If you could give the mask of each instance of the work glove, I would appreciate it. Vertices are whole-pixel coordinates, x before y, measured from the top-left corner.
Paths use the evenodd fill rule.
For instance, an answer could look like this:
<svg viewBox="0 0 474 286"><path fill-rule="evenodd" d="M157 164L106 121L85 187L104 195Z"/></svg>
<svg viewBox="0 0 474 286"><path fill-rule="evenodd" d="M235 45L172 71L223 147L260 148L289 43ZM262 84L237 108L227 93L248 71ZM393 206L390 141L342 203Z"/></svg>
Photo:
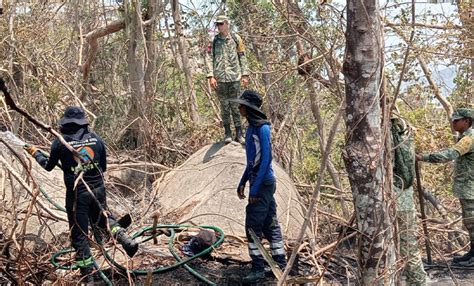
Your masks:
<svg viewBox="0 0 474 286"><path fill-rule="evenodd" d="M23 148L26 150L24 151L26 151L33 156L35 155L35 154L38 150L36 146L29 144L25 144Z"/></svg>

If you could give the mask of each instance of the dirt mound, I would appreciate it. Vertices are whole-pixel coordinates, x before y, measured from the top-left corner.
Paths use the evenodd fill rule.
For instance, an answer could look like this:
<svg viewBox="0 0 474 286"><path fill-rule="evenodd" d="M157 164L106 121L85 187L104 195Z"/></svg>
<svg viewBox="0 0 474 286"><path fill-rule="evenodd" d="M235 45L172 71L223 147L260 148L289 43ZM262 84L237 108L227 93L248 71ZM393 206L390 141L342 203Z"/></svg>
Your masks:
<svg viewBox="0 0 474 286"><path fill-rule="evenodd" d="M246 200L239 200L236 193L237 185L245 168L245 149L239 144L234 142L227 145L220 143L205 146L193 155L183 164L178 168L170 172L158 187L160 206L160 211L166 219L175 223L188 221L200 225L214 225L223 229L228 234L244 236L244 224ZM303 213L297 192L290 178L281 167L273 162L273 168L277 177L277 190L275 196L277 202L279 219L285 238L296 238L303 221ZM248 184L245 191L248 195Z"/></svg>

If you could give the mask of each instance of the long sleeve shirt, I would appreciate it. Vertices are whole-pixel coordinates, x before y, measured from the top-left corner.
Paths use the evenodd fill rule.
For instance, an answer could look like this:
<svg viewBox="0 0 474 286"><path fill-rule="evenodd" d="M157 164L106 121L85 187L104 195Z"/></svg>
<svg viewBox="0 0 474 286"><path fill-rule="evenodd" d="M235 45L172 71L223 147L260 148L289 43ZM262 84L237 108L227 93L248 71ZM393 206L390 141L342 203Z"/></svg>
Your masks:
<svg viewBox="0 0 474 286"><path fill-rule="evenodd" d="M64 135L64 139L76 150L81 154L85 154L82 161L93 160L90 162L84 162L84 179L91 189L104 185L101 173L106 171L106 155L105 146L101 138L94 133L88 131L87 128L83 128L73 135ZM64 175L64 182L68 191L74 190L74 182L76 178L76 169L78 163L73 154L56 138L52 144L49 157L38 150L34 155L36 160L45 170L50 171L60 162ZM80 183L77 187L77 192L86 191L85 186Z"/></svg>
<svg viewBox="0 0 474 286"><path fill-rule="evenodd" d="M241 37L236 34L230 34L225 38L221 34L217 34L214 39L209 45L206 57L207 77L214 77L219 82L231 82L240 81L241 76L248 76L249 72L246 54L245 51L245 46Z"/></svg>
<svg viewBox="0 0 474 286"><path fill-rule="evenodd" d="M455 196L462 199L474 199L474 132L472 128L470 128L461 134L457 143L451 147L443 150L431 153L422 154L422 161L434 163L441 163L455 160L453 184L453 191Z"/></svg>
<svg viewBox="0 0 474 286"><path fill-rule="evenodd" d="M247 165L239 185L244 186L248 180L250 183L250 190L249 195L252 197L258 197L258 194L264 182L271 182L276 181L272 167L272 153L271 140L270 125L264 124L258 127L250 125L247 130L246 135L246 153Z"/></svg>

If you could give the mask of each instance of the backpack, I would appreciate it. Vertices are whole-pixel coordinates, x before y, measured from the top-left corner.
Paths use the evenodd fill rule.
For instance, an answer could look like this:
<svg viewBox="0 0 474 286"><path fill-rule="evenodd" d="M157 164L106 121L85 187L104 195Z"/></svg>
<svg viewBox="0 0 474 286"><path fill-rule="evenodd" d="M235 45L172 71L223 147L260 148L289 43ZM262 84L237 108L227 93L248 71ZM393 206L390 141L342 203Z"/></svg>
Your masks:
<svg viewBox="0 0 474 286"><path fill-rule="evenodd" d="M413 185L414 179L414 166L415 162L413 144L413 140L412 136L409 136L407 128L397 119L392 120L392 124L391 128L393 149L395 148L393 152L393 182L396 187L403 189L405 189Z"/></svg>
<svg viewBox="0 0 474 286"><path fill-rule="evenodd" d="M238 39L236 34L232 33L230 33L231 37L234 41L236 45L237 48L236 48L239 60L240 62L240 57L244 55L244 51L245 49L242 39ZM216 35L213 40L212 47L213 60L215 63L215 51L217 39L217 35Z"/></svg>

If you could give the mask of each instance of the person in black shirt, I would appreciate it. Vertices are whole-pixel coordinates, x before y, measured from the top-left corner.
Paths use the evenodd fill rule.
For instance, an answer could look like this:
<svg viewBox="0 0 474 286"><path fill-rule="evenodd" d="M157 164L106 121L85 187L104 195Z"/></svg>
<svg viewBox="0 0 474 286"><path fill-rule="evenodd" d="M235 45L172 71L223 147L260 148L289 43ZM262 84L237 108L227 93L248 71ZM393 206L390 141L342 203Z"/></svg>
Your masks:
<svg viewBox="0 0 474 286"><path fill-rule="evenodd" d="M138 249L138 245L117 222L115 218L107 209L106 195L102 173L106 171L106 150L103 140L96 134L88 130L89 123L82 108L74 106L70 106L65 109L63 118L59 119L60 131L65 139L80 155L75 155L69 150L57 139L53 141L49 157L32 145L26 145L25 150L32 155L41 166L48 171L52 170L59 162L64 174L64 180L66 188L66 207L71 236L72 245L76 252L76 264L81 268L81 274L88 280L92 279L93 263L88 238L89 223L103 230L110 230L112 236L116 238L130 257L134 256ZM77 180L81 172L83 172L83 180Z"/></svg>

